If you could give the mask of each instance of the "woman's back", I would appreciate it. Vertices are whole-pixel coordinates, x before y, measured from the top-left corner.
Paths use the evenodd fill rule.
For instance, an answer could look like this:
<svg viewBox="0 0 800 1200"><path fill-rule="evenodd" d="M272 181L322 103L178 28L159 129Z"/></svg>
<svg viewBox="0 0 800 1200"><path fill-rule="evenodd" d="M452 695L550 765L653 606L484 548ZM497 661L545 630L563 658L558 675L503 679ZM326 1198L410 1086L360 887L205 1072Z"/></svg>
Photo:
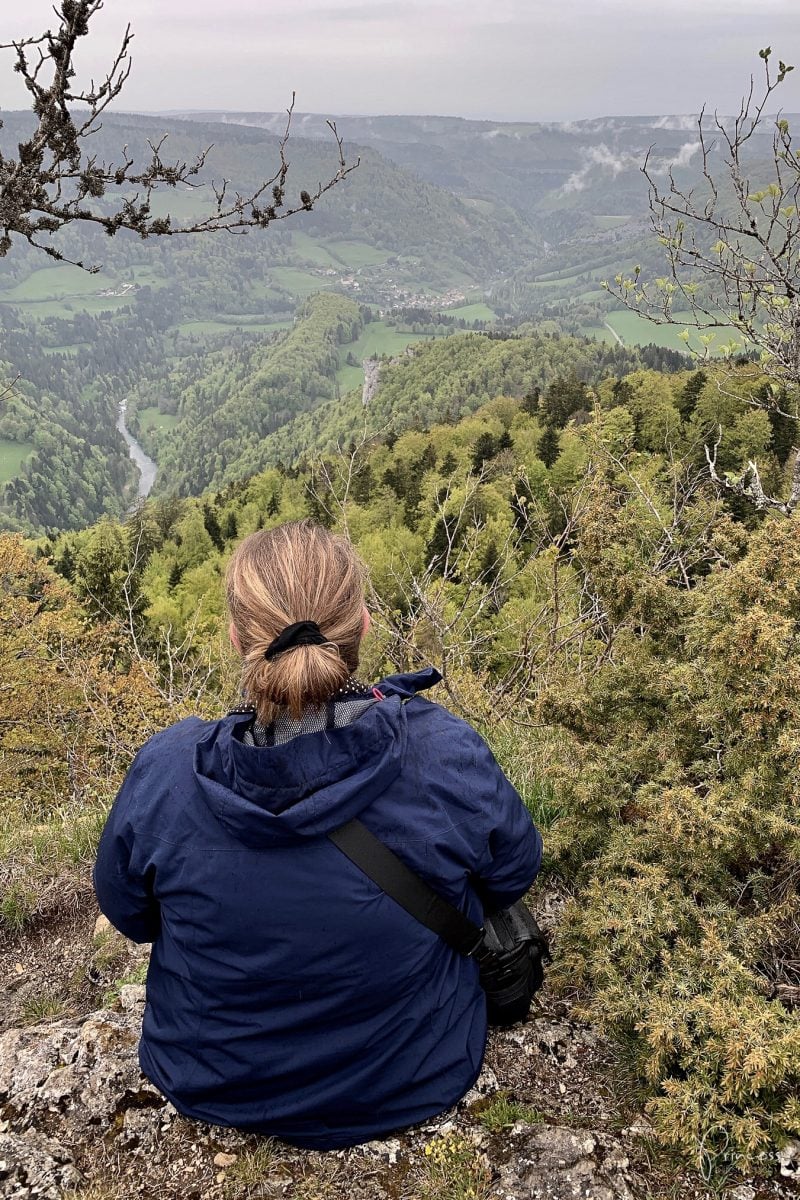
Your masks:
<svg viewBox="0 0 800 1200"><path fill-rule="evenodd" d="M485 1003L474 962L457 954L400 908L336 848L326 835L356 815L441 893L479 922L483 913L473 883L497 906L511 902L527 889L539 865L540 841L527 815L476 733L435 704L406 697L435 680L434 672L382 682L384 696L347 728L301 736L283 745L258 749L241 741L250 718L236 715L214 724L188 720L151 740L141 753L108 823L98 857L96 885L101 905L119 928L141 938L155 935L141 1053L142 1068L183 1113L213 1122L254 1129L322 1148L362 1141L438 1113L464 1095L480 1069L486 1034ZM129 887L140 879L139 903ZM127 897L114 882L127 879Z"/></svg>
<svg viewBox="0 0 800 1200"><path fill-rule="evenodd" d="M215 1123L253 1129L323 1148L362 1141L442 1111L465 1093L478 1073L485 1045L486 1011L475 962L456 953L379 889L326 836L356 816L439 892L480 923L481 897L499 909L525 893L539 868L540 840L519 798L474 730L416 694L439 679L435 671L396 677L353 697L360 645L369 623L363 596L364 568L349 542L308 521L252 533L235 550L226 575L231 641L242 656L242 689L254 710L210 723L191 718L154 737L140 752L112 809L98 852L94 882L101 907L116 927L133 939L153 942L140 1056L143 1070L183 1113Z"/></svg>

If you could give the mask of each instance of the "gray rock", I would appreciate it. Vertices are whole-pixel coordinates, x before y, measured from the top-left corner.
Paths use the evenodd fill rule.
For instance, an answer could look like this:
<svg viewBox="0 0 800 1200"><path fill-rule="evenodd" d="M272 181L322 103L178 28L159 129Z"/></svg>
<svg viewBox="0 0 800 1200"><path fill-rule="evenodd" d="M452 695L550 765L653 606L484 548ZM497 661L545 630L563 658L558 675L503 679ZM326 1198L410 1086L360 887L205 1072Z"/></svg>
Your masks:
<svg viewBox="0 0 800 1200"><path fill-rule="evenodd" d="M79 1024L60 1023L11 1030L0 1037L0 1099L15 1113L15 1126L41 1125L44 1114L59 1114L68 1124L73 1117L82 1124L107 1124L126 1107L161 1107L165 1102L159 1093L140 1073L136 1054L141 1017L140 1009L135 1005L126 1013L102 1011L92 1014Z"/></svg>
<svg viewBox="0 0 800 1200"><path fill-rule="evenodd" d="M6 1132L0 1134L0 1195L11 1200L58 1200L66 1189L79 1187L84 1180L74 1166L71 1157L58 1143L32 1131L20 1135Z"/></svg>
<svg viewBox="0 0 800 1200"><path fill-rule="evenodd" d="M800 1181L800 1141L796 1139L790 1139L777 1153L781 1176Z"/></svg>
<svg viewBox="0 0 800 1200"><path fill-rule="evenodd" d="M362 403L365 408L369 405L377 392L379 387L381 369L384 364L379 358L368 358L363 360L362 365L364 373L364 382L362 390Z"/></svg>
<svg viewBox="0 0 800 1200"><path fill-rule="evenodd" d="M634 1200L627 1174L628 1160L619 1144L613 1139L606 1136L554 1126L523 1130L518 1136L512 1137L513 1155L501 1169L499 1178L490 1191L491 1200L629 1200Z"/></svg>

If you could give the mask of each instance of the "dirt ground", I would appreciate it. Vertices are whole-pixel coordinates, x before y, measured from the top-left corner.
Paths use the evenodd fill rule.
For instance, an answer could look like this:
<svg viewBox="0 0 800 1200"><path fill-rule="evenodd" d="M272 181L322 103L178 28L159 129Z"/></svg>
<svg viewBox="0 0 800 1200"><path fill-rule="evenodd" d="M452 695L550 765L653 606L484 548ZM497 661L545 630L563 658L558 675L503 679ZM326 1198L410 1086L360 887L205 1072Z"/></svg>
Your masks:
<svg viewBox="0 0 800 1200"><path fill-rule="evenodd" d="M0 1196L96 1200L210 1200L350 1198L354 1200L520 1200L524 1197L588 1197L597 1200L725 1196L729 1200L783 1200L800 1196L798 1184L773 1172L770 1179L716 1179L712 1185L658 1151L643 1111L643 1095L623 1057L603 1036L575 1019L568 1004L543 989L527 1022L491 1033L482 1077L457 1108L425 1125L352 1150L319 1154L191 1122L178 1115L139 1074L135 1062L135 1044L140 1018L148 948L133 946L107 927L87 890L71 907L1 948L0 1033L18 1059L51 1042L59 1051L92 1028L92 1059L72 1049L65 1060L76 1075L72 1093L62 1088L57 1102L29 1071L26 1083L3 1084L0 1052ZM556 933L559 899L546 899L538 915ZM95 1116L81 1115L87 1093L95 1099L108 1086ZM106 1060L93 1044L104 1040Z"/></svg>

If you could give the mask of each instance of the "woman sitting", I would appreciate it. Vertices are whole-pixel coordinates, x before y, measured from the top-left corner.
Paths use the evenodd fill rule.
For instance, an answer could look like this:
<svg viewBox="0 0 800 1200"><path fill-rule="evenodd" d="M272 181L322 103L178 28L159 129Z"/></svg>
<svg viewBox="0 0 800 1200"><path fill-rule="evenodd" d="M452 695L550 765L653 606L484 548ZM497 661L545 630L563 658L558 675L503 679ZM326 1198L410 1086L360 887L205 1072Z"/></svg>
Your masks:
<svg viewBox="0 0 800 1200"><path fill-rule="evenodd" d="M420 694L440 679L435 670L390 677L370 688L356 680L360 642L368 626L362 565L350 542L305 520L252 534L235 551L226 574L231 639L242 659L242 691L252 706L212 722L189 717L151 738L137 755L111 811L99 847L94 879L100 908L125 936L152 945L140 1055L142 1070L182 1114L204 1121L270 1134L302 1146L326 1149L367 1141L435 1115L462 1098L479 1074L487 1036L486 1004L474 959L458 954L375 885L327 836L356 817L445 898L480 925L484 906L508 907L530 887L540 865L541 841L523 804L475 730Z"/></svg>

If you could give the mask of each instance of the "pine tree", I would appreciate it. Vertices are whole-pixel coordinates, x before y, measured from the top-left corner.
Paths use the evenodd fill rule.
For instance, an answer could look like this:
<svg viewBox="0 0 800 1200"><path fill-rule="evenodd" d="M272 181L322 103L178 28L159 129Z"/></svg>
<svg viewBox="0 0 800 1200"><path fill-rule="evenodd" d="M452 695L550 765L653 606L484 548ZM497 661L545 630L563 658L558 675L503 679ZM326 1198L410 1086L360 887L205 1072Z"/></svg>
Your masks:
<svg viewBox="0 0 800 1200"><path fill-rule="evenodd" d="M560 451L560 438L558 430L549 424L545 429L539 440L538 447L538 456L547 468L551 468L558 458Z"/></svg>
<svg viewBox="0 0 800 1200"><path fill-rule="evenodd" d="M208 504L203 504L203 521L207 532L217 550L222 550L224 547L224 541L218 518L215 509Z"/></svg>
<svg viewBox="0 0 800 1200"><path fill-rule="evenodd" d="M708 379L706 374L703 370L699 370L690 376L676 400L676 406L684 419L688 418L694 410L700 395Z"/></svg>
<svg viewBox="0 0 800 1200"><path fill-rule="evenodd" d="M533 416L538 414L540 402L540 390L538 386L534 386L532 390L526 394L523 398L521 409L524 413Z"/></svg>
<svg viewBox="0 0 800 1200"><path fill-rule="evenodd" d="M477 473L481 470L485 463L495 457L498 451L497 443L493 435L488 431L479 435L474 447L472 458L472 470Z"/></svg>

